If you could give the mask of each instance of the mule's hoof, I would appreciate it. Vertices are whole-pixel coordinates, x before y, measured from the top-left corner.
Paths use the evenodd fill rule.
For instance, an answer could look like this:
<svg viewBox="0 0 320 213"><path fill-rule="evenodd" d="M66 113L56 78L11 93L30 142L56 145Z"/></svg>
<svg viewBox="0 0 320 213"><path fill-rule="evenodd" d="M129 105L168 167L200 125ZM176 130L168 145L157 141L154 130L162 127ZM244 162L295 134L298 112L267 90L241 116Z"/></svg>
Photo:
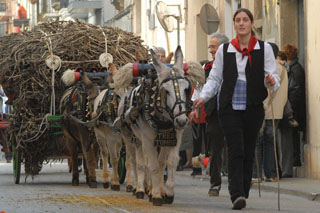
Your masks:
<svg viewBox="0 0 320 213"><path fill-rule="evenodd" d="M144 199L144 192L136 192L136 194L135 194L137 199Z"/></svg>
<svg viewBox="0 0 320 213"><path fill-rule="evenodd" d="M126 185L126 191L129 192L133 192L133 186L132 185L128 185L127 187Z"/></svg>
<svg viewBox="0 0 320 213"><path fill-rule="evenodd" d="M95 181L90 181L88 184L90 188L97 188L97 182Z"/></svg>
<svg viewBox="0 0 320 213"><path fill-rule="evenodd" d="M174 196L169 196L165 195L164 199L164 203L167 204L172 204L174 200Z"/></svg>
<svg viewBox="0 0 320 213"><path fill-rule="evenodd" d="M154 206L162 206L163 202L163 199L161 198L152 198L152 202Z"/></svg>
<svg viewBox="0 0 320 213"><path fill-rule="evenodd" d="M72 186L79 186L79 179L75 178L72 180Z"/></svg>
<svg viewBox="0 0 320 213"><path fill-rule="evenodd" d="M120 191L120 185L115 185L111 184L111 190L116 191Z"/></svg>
<svg viewBox="0 0 320 213"><path fill-rule="evenodd" d="M105 182L107 183L103 183L103 187L106 189L109 188L109 184L110 186L109 182Z"/></svg>
<svg viewBox="0 0 320 213"><path fill-rule="evenodd" d="M148 194L149 200L149 202L152 202L152 194Z"/></svg>
<svg viewBox="0 0 320 213"><path fill-rule="evenodd" d="M134 197L136 194L136 189L133 189L132 193Z"/></svg>

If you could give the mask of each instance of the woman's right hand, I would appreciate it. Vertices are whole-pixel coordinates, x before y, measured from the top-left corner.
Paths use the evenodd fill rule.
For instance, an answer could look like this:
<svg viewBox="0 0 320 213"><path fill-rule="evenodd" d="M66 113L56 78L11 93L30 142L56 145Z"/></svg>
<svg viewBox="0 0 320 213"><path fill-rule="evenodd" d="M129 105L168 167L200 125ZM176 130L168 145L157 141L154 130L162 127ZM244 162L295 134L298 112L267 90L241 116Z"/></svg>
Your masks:
<svg viewBox="0 0 320 213"><path fill-rule="evenodd" d="M193 110L189 115L189 117L190 121L194 121L196 117L198 120L199 116L199 110L198 110L204 102L204 99L203 98L200 98L196 99L193 103Z"/></svg>
<svg viewBox="0 0 320 213"><path fill-rule="evenodd" d="M203 98L199 98L195 100L194 99L193 106L193 107L198 108L202 105L201 104L205 103L204 102L204 99Z"/></svg>

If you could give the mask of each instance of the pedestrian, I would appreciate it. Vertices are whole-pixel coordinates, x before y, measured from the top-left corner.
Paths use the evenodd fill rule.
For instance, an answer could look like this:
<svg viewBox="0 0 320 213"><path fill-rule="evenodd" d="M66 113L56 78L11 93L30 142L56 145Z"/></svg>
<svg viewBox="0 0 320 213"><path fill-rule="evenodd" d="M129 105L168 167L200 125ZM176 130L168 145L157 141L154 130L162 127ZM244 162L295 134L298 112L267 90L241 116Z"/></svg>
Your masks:
<svg viewBox="0 0 320 213"><path fill-rule="evenodd" d="M301 166L300 153L300 133L301 131L305 137L306 123L306 117L305 82L305 74L304 70L298 61L298 50L296 46L290 44L286 44L282 49L285 54L287 59L288 69L288 100L292 108L294 121L297 121L298 125L294 126L291 123L289 119L285 116L283 120L279 124L281 136L281 154L282 156L280 161L282 170L282 178L291 178L293 175L293 166Z"/></svg>
<svg viewBox="0 0 320 213"><path fill-rule="evenodd" d="M217 103L217 97L216 95L213 97L204 104L204 108L207 115L206 118L207 125L206 129L206 133L208 140L208 144L211 155L210 164L210 187L208 192L209 196L219 196L222 181L221 180L222 165L225 165L222 160L227 161L227 155L223 155L226 149L226 145L222 131L218 120ZM225 34L219 33L213 33L210 37L208 49L212 57L212 61L209 61L204 67L206 79L208 77L212 69L213 63L215 59L216 52L221 44L229 42L228 38ZM224 174L227 170L227 168L224 168Z"/></svg>
<svg viewBox="0 0 320 213"><path fill-rule="evenodd" d="M264 100L265 118L261 133L258 137L256 145L257 155L259 170L259 174L258 174L256 162L254 160L253 171L253 175L252 182L257 182L263 180L262 175L262 170L266 177L265 181L269 182L273 182L277 181L276 166L274 147L274 143L273 126L272 119L274 119L274 125L275 131L277 134L278 125L283 116L284 109L287 101L288 85L288 81L287 72L284 66L277 62L277 68L278 74L280 78L280 86L278 90L268 94L268 97ZM273 43L269 43L272 47L275 58L277 58L279 50L278 46Z"/></svg>
<svg viewBox="0 0 320 213"><path fill-rule="evenodd" d="M172 52L166 56L166 52L164 48L162 47L154 47L152 48L155 53L161 61L162 62L166 64L169 64L173 56L173 53Z"/></svg>
<svg viewBox="0 0 320 213"><path fill-rule="evenodd" d="M17 13L17 19L26 19L27 17L26 9L19 3L17 3L17 8L18 6ZM16 31L17 33L21 32L21 27L16 27Z"/></svg>
<svg viewBox="0 0 320 213"><path fill-rule="evenodd" d="M206 115L203 104L199 104L199 109L196 110L201 113L199 118L193 116L190 120L192 125L193 145L193 150L192 157L196 157L203 153L207 156L208 156L208 147L207 143L206 126ZM202 175L202 169L200 165L198 165L192 164L192 171L191 176ZM199 98L200 91L196 90L198 89L193 88L192 91L192 96L191 100L193 101Z"/></svg>
<svg viewBox="0 0 320 213"><path fill-rule="evenodd" d="M254 36L252 31L254 24L253 15L248 9L240 8L235 13L233 17L235 31L237 32L237 36L229 43L220 45L216 54L215 59L214 66L200 94L200 98L194 101L194 107L198 107L205 102L218 93L218 114L221 127L225 136L228 148L228 173L229 191L233 205L232 209L240 209L245 208L251 184L253 159L254 155L257 136L264 118L263 100L267 97L268 92L266 87L270 87L273 91L279 88L279 77L276 70L276 62L270 44L262 41L258 41ZM197 111L193 111L191 117L195 116L198 117Z"/></svg>

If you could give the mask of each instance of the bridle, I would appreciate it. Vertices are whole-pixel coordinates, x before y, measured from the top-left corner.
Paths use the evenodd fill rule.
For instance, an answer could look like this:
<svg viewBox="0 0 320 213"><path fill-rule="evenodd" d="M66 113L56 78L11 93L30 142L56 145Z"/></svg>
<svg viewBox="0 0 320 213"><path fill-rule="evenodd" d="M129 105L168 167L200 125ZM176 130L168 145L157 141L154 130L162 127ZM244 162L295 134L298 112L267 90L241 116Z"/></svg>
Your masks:
<svg viewBox="0 0 320 213"><path fill-rule="evenodd" d="M188 106L190 105L188 101L183 101L181 98L180 90L178 80L182 79L187 81L189 86L186 92L186 100L188 100L189 96L191 92L191 85L188 79L187 79L183 77L175 75L178 71L173 67L170 71L170 77L167 78L161 82L157 95L156 100L163 99L159 102L162 104L156 104L156 109L157 107L158 111L163 112L163 108L169 115L173 122L175 118L190 111ZM172 108L170 108L166 102L163 102L167 100L166 99L165 89L163 85L164 84L169 81L173 81L172 82L174 88L174 92L176 100ZM180 112L175 115L174 114L174 110L176 106L179 106L179 111ZM182 104L186 104L185 105L186 110L182 111Z"/></svg>

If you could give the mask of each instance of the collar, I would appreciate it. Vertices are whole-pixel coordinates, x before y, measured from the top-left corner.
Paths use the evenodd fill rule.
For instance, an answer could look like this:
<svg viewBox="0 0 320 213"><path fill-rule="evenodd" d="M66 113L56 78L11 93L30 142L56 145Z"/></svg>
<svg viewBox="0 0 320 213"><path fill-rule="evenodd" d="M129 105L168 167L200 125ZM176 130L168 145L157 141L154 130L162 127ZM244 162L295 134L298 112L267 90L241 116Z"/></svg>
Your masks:
<svg viewBox="0 0 320 213"><path fill-rule="evenodd" d="M293 58L295 59L292 59L289 65L290 66L291 66L296 63L297 63L298 59L297 58Z"/></svg>
<svg viewBox="0 0 320 213"><path fill-rule="evenodd" d="M238 52L235 47L231 44L231 43L230 41L227 51L229 53ZM254 50L260 49L260 47L259 40L254 47Z"/></svg>

